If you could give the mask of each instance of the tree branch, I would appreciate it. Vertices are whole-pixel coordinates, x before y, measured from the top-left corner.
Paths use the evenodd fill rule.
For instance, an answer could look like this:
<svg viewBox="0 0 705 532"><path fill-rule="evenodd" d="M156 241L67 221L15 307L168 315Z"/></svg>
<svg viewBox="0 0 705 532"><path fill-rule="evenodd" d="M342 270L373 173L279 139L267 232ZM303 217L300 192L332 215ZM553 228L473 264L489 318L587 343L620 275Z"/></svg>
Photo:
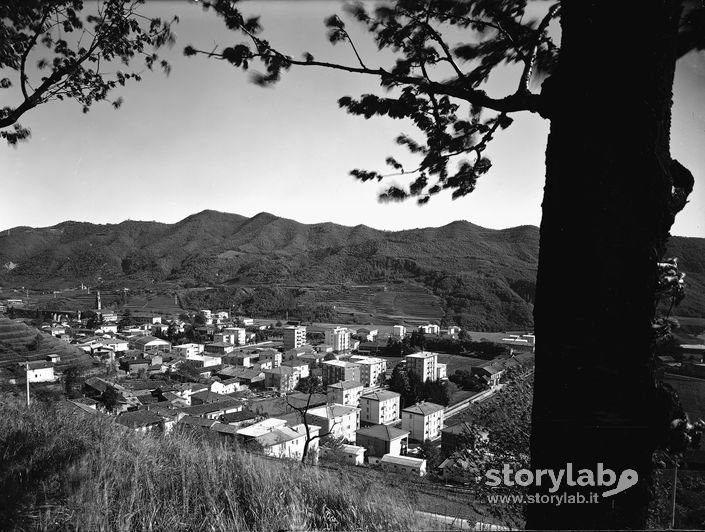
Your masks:
<svg viewBox="0 0 705 532"><path fill-rule="evenodd" d="M525 65L517 92L524 94L529 93L529 85L535 64L541 39L547 29L548 25L553 18L559 14L560 8L560 4L555 4L550 7L548 12L543 18L536 31L536 35L532 49L528 57L525 58Z"/></svg>
<svg viewBox="0 0 705 532"><path fill-rule="evenodd" d="M33 36L22 54L20 64L20 80L21 90L24 97L25 101L29 99L29 96L27 90L27 78L25 70L26 68L26 61L31 50L36 43L38 38L41 33L45 22L48 17L50 10L47 9L37 27Z"/></svg>
<svg viewBox="0 0 705 532"><path fill-rule="evenodd" d="M381 78L385 84L402 83L419 87L425 92L432 91L437 94L446 95L467 101L477 106L484 107L503 113L523 111L541 113L544 109L541 95L532 93L516 93L499 99L491 98L483 90L468 88L463 85L462 80L452 80L445 82L432 82L423 77L398 75L390 73L381 68L375 69L349 66L320 61L300 61L273 50L268 53L255 54L251 57L271 58L279 57L291 65L306 67L320 67L360 74L377 76ZM192 53L216 57L220 59L225 59L224 55L193 49Z"/></svg>

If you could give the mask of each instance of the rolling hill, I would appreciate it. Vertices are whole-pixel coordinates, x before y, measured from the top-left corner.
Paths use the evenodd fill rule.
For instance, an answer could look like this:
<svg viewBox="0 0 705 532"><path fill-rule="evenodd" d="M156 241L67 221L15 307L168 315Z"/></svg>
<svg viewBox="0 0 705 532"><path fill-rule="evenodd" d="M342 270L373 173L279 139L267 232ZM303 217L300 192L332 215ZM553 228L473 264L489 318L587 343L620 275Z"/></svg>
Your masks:
<svg viewBox="0 0 705 532"><path fill-rule="evenodd" d="M104 225L67 221L48 228L16 227L0 234L0 285L52 289L84 283L105 288L146 285L168 287L190 304L221 304L225 299L240 306L256 298L289 299L290 308L323 303L371 316L383 314L390 318L447 319L482 331L530 327L538 249L538 229L530 225L495 231L460 220L441 227L392 232L376 230L363 225L348 227L330 223L303 224L264 212L252 217L206 210L172 224L133 221ZM685 315L704 315L705 303L705 239L677 238L672 239L670 252L678 256L696 295L682 304ZM214 287L216 291L190 292L185 290L205 286Z"/></svg>

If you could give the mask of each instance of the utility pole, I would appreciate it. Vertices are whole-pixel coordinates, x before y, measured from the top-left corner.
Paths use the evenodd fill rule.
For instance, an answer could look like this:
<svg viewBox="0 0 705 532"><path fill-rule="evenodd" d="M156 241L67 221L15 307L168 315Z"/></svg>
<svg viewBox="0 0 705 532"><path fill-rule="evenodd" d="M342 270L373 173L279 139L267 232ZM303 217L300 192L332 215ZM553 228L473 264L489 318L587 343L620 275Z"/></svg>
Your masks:
<svg viewBox="0 0 705 532"><path fill-rule="evenodd" d="M30 383L29 376L29 361L27 361L26 364L26 395L27 407L31 406L30 405L30 390L29 381Z"/></svg>

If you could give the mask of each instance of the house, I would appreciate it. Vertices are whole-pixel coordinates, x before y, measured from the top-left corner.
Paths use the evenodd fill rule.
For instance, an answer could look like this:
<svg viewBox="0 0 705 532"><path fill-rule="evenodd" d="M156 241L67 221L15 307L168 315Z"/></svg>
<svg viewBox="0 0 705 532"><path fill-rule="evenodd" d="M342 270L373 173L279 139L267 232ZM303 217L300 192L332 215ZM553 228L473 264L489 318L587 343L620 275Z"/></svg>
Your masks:
<svg viewBox="0 0 705 532"><path fill-rule="evenodd" d="M204 350L204 345L195 343L188 343L172 347L172 352L177 355L183 357L187 359L195 359L194 356L201 354Z"/></svg>
<svg viewBox="0 0 705 532"><path fill-rule="evenodd" d="M191 394L190 401L192 406L203 404L219 403L224 401L231 402L237 401L236 400L226 395L212 392L212 391L206 390Z"/></svg>
<svg viewBox="0 0 705 532"><path fill-rule="evenodd" d="M46 356L46 361L52 364L55 364L61 361L61 358L59 354L50 354Z"/></svg>
<svg viewBox="0 0 705 532"><path fill-rule="evenodd" d="M181 408L178 411L184 414L199 417L216 420L225 414L240 411L243 407L240 402L225 395L223 400L219 402L207 403Z"/></svg>
<svg viewBox="0 0 705 532"><path fill-rule="evenodd" d="M325 360L326 353L318 352L313 352L309 353L305 353L299 356L297 360L301 361L306 362L311 369L320 368L321 364Z"/></svg>
<svg viewBox="0 0 705 532"><path fill-rule="evenodd" d="M42 361L21 363L19 364L25 368L27 381L30 383L35 382L53 382L57 379L54 373L54 366L50 362Z"/></svg>
<svg viewBox="0 0 705 532"><path fill-rule="evenodd" d="M191 382L177 385L173 387L172 393L188 402L188 405L191 405L191 395L200 392L206 391L210 388L206 385L201 383L194 383Z"/></svg>
<svg viewBox="0 0 705 532"><path fill-rule="evenodd" d="M344 405L356 407L360 406L360 397L363 391L363 384L357 381L352 380L348 381L341 381L327 386L328 403L336 403Z"/></svg>
<svg viewBox="0 0 705 532"><path fill-rule="evenodd" d="M482 476L485 469L479 464L477 459L461 452L452 453L448 458L447 458L438 466L439 476L446 482L450 482L466 484L472 483Z"/></svg>
<svg viewBox="0 0 705 532"><path fill-rule="evenodd" d="M210 428L210 430L220 435L223 439L230 440L235 440L237 437L237 427L226 424L219 422L215 422Z"/></svg>
<svg viewBox="0 0 705 532"><path fill-rule="evenodd" d="M356 433L356 445L365 447L369 463L373 464L378 463L381 458L386 454L400 455L406 454L408 447L408 440L409 432L405 430L401 430L390 426L380 425L375 425L358 429Z"/></svg>
<svg viewBox="0 0 705 532"><path fill-rule="evenodd" d="M130 314L129 319L131 322L140 325L145 324L150 325L157 324L161 324L162 322L161 316L155 315L145 312L134 312Z"/></svg>
<svg viewBox="0 0 705 532"><path fill-rule="evenodd" d="M117 423L134 430L138 432L164 431L164 421L162 417L154 413L147 410L138 410L121 413L116 419Z"/></svg>
<svg viewBox="0 0 705 532"><path fill-rule="evenodd" d="M360 428L360 409L354 407L336 404L331 404L313 408L309 408L305 415L308 422L315 425L320 426L324 439L331 437L344 440L346 442L355 442L356 431Z"/></svg>
<svg viewBox="0 0 705 532"><path fill-rule="evenodd" d="M231 378L229 379L221 380L212 382L210 390L215 393L224 395L238 391L241 389L241 385L240 381L236 378Z"/></svg>
<svg viewBox="0 0 705 532"><path fill-rule="evenodd" d="M224 368L214 374L221 378L226 379L235 378L244 385L251 387L264 386L265 380L265 375L263 371L258 369L252 369L241 367L227 367L229 368Z"/></svg>
<svg viewBox="0 0 705 532"><path fill-rule="evenodd" d="M426 460L407 456L402 456L387 454L380 459L380 464L384 472L397 473L412 476L421 477L426 475Z"/></svg>
<svg viewBox="0 0 705 532"><path fill-rule="evenodd" d="M491 389L496 388L500 383L505 370L499 362L490 361L478 366L472 367L471 373L478 376L484 380Z"/></svg>
<svg viewBox="0 0 705 532"><path fill-rule="evenodd" d="M272 367L278 367L282 362L282 353L276 350L269 348L271 349L265 349L259 352L259 357L260 361L265 361L269 360L272 361Z"/></svg>
<svg viewBox="0 0 705 532"><path fill-rule="evenodd" d="M298 348L306 343L306 327L301 325L297 326L286 326L282 329L284 350L286 350Z"/></svg>
<svg viewBox="0 0 705 532"><path fill-rule="evenodd" d="M430 324L426 325L422 325L418 326L418 330L424 334L427 335L439 335L440 333L440 326L435 324Z"/></svg>
<svg viewBox="0 0 705 532"><path fill-rule="evenodd" d="M198 428L209 429L218 422L215 418L207 418L199 417L191 415L185 415L178 421L177 425L194 428Z"/></svg>
<svg viewBox="0 0 705 532"><path fill-rule="evenodd" d="M224 355L236 350L234 345L222 342L213 342L205 344L204 351L210 354L220 355Z"/></svg>
<svg viewBox="0 0 705 532"><path fill-rule="evenodd" d="M349 465L358 466L364 465L364 457L366 450L364 447L347 444L342 444L339 446L334 448L323 446L319 447L320 456L323 458L334 459L340 461Z"/></svg>
<svg viewBox="0 0 705 532"><path fill-rule="evenodd" d="M254 364L254 359L259 358L256 354L248 353L241 352L230 358L231 362L234 357L234 362L236 366L248 367L252 367Z"/></svg>
<svg viewBox="0 0 705 532"><path fill-rule="evenodd" d="M234 412L225 414L220 417L220 422L238 428L243 428L254 424L262 420L262 416L248 409L244 409L238 412Z"/></svg>
<svg viewBox="0 0 705 532"><path fill-rule="evenodd" d="M269 456L299 460L302 458L304 449L307 439L309 439L308 454L316 459L318 453L319 443L318 435L321 428L314 425L309 425L308 430L308 436L305 426L303 424L290 427L285 426L274 428L254 439L262 448L264 454Z"/></svg>
<svg viewBox="0 0 705 532"><path fill-rule="evenodd" d="M437 378L437 353L434 353L422 351L422 352L413 353L405 357L407 372L413 373L420 382L435 381Z"/></svg>
<svg viewBox="0 0 705 532"><path fill-rule="evenodd" d="M378 330L376 329L361 328L356 330L356 334L361 338L369 342L373 342L378 335Z"/></svg>
<svg viewBox="0 0 705 532"><path fill-rule="evenodd" d="M380 385L383 381L387 368L387 362L385 359L358 355L350 357L349 361L360 365L360 382L366 387L371 387Z"/></svg>
<svg viewBox="0 0 705 532"><path fill-rule="evenodd" d="M162 339L147 335L142 337L134 338L131 342L131 348L138 350L144 353L155 353L158 351L171 352L171 343Z"/></svg>
<svg viewBox="0 0 705 532"><path fill-rule="evenodd" d="M300 373L293 368L282 365L280 367L262 371L264 374L264 384L265 388L272 388L280 392L289 392L294 390L298 383L300 378Z"/></svg>
<svg viewBox="0 0 705 532"><path fill-rule="evenodd" d="M535 349L535 336L528 334L509 334L508 336L501 339L498 343L510 347L510 354L514 354L516 352L526 352L533 353Z"/></svg>
<svg viewBox="0 0 705 532"><path fill-rule="evenodd" d="M324 385L334 384L341 381L350 381L348 380L360 381L360 365L354 363L337 360L329 360L321 362L322 376L322 380Z"/></svg>
<svg viewBox="0 0 705 532"><path fill-rule="evenodd" d="M310 375L309 365L306 360L296 359L288 360L281 363L280 367L289 367L299 374L299 379L306 378Z"/></svg>
<svg viewBox="0 0 705 532"><path fill-rule="evenodd" d="M286 406L285 410L290 411L295 408L303 409L307 407L310 408L319 407L328 404L328 400L327 395L315 393L311 394L300 392L293 392L295 393L288 394L285 401Z"/></svg>
<svg viewBox="0 0 705 532"><path fill-rule="evenodd" d="M361 395L360 400L361 417L362 421L370 423L384 425L396 422L399 418L400 406L400 394L398 393L386 390L379 390Z"/></svg>
<svg viewBox="0 0 705 532"><path fill-rule="evenodd" d="M403 338L406 334L407 330L405 326L401 325L395 325L392 327L392 331L391 336L397 338Z"/></svg>
<svg viewBox="0 0 705 532"><path fill-rule="evenodd" d="M144 358L124 358L120 360L119 366L122 370L127 372L128 374L135 375L139 374L141 372L147 372L151 364L151 360Z"/></svg>
<svg viewBox="0 0 705 532"><path fill-rule="evenodd" d="M402 429L409 431L411 439L422 442L426 440L433 440L440 437L443 425L445 408L441 405L428 402L421 402L406 408L402 410Z"/></svg>
<svg viewBox="0 0 705 532"><path fill-rule="evenodd" d="M296 359L300 356L307 353L312 353L316 351L311 345L305 344L294 348L286 349L282 355L282 360L289 360Z"/></svg>

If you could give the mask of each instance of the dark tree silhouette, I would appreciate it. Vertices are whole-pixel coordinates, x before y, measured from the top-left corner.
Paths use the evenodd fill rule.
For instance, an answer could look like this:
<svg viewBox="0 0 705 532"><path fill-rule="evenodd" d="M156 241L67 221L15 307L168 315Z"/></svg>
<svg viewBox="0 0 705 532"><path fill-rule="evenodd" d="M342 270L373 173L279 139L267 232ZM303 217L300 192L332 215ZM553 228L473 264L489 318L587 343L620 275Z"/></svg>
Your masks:
<svg viewBox="0 0 705 532"><path fill-rule="evenodd" d="M477 180L492 167L484 152L491 139L513 123L510 114L527 111L550 120L534 314L537 351L531 439L532 467L539 469L594 468L599 461L614 470L635 469L641 478L636 486L595 505L529 505L528 528L642 528L645 524L652 456L667 425L668 405L661 405L651 366L657 268L676 214L683 208L694 184L691 173L671 157L669 143L675 62L691 49L704 47L702 5L678 0L640 0L545 3L540 17L529 16L526 0L397 0L369 10L367 3L351 6L351 15L368 28L377 45L395 55L394 65L381 67L361 55L338 15L325 20L330 42L350 45L357 59L354 65L334 64L305 53L300 60L273 48L264 37L257 17L245 18L233 1L207 2L244 41L221 49L200 51L189 45L186 55L205 54L244 69L259 60L266 71L252 76L257 84L272 85L289 67L328 68L378 78L386 96L341 97L339 105L354 115L411 119L425 141L403 133L396 140L419 159L415 169L404 168L393 156L386 160L396 174L411 178L408 187L391 186L381 195L383 200L415 199L420 203L447 189L455 199L473 191ZM507 95L490 95L481 87L496 67L507 63L520 65L515 91ZM381 181L385 174L359 169L350 172L362 181ZM463 32L468 42L455 45L442 36L450 30ZM577 278L581 280L581 295L564 290ZM539 92L531 91L538 74L545 77ZM551 35L556 24L560 25L560 47ZM568 492L588 492L588 487L575 487Z"/></svg>

